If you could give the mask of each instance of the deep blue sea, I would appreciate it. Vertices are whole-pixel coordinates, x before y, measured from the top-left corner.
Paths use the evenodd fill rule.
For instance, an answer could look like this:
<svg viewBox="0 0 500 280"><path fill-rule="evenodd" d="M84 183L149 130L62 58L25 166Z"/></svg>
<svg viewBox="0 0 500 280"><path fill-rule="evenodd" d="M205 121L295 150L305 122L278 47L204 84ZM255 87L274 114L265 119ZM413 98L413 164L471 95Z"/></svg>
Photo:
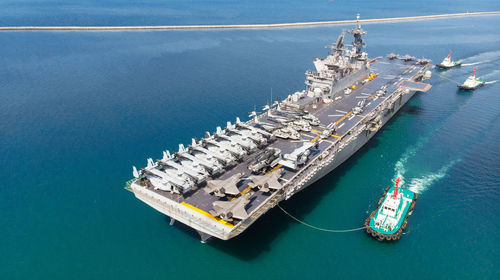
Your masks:
<svg viewBox="0 0 500 280"><path fill-rule="evenodd" d="M405 186L421 194L404 236L395 243L380 243L362 232L330 233L316 231L295 222L276 208L270 211L241 236L229 241L214 240L202 245L197 234L182 225L170 226L168 218L139 201L122 187L132 176L132 165L145 166L147 157L159 158L162 150L175 148L229 121L265 104L272 87L273 95L282 98L304 87L304 71L313 68L312 59L328 54L324 46L335 40L344 26L258 30L155 31L122 32L0 32L0 279L336 279L500 279L500 29L500 15L364 25L368 52L371 58L392 52L430 58L438 64L451 48L455 59L464 59L465 66L445 72L433 71L431 91L417 94L375 138L342 166L306 190L280 205L289 212L312 225L334 229L358 228L374 208L385 187L398 175ZM0 25L108 25L252 23L352 19L358 11L365 18L489 10L500 10L499 1L476 1L471 9L471 1L385 1L130 1L63 1L7 0L0 2ZM491 83L474 92L457 92L456 83L464 81L477 65L477 75Z"/></svg>

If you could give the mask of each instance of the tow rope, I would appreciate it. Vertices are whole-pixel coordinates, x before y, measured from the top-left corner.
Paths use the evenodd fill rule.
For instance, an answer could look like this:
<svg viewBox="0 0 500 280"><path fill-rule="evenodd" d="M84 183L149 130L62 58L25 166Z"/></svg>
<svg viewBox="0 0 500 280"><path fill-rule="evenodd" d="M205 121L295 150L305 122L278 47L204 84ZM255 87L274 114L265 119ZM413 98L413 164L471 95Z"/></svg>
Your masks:
<svg viewBox="0 0 500 280"><path fill-rule="evenodd" d="M314 226L309 224L305 222L300 220L289 213L285 210L278 204L276 205L287 215L294 220L304 225L313 229L325 232L340 233L347 232L351 232L355 231L362 230L365 228L364 226L359 228L347 229L337 230L339 229L327 229Z"/></svg>
<svg viewBox="0 0 500 280"><path fill-rule="evenodd" d="M460 82L458 82L452 79L447 77L440 73L436 72L437 75L442 78L453 82L457 84L460 84Z"/></svg>

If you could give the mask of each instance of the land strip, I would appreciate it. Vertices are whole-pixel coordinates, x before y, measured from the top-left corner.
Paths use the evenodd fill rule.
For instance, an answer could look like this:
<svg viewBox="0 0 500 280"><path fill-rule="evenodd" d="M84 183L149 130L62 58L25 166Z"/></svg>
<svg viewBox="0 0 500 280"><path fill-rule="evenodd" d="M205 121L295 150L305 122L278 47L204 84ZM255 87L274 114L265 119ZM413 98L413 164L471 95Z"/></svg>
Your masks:
<svg viewBox="0 0 500 280"><path fill-rule="evenodd" d="M279 28L302 27L326 25L340 25L356 23L356 20L340 20L338 21L326 21L308 22L286 23L264 24L246 24L224 25L186 25L142 26L4 26L0 26L0 31L123 31L146 30L190 30L213 29L256 29ZM459 17L494 15L500 15L500 11L491 11L487 12L474 12L447 14L430 15L422 16L400 17L372 19L364 19L358 21L363 24L370 23L406 21L433 19Z"/></svg>

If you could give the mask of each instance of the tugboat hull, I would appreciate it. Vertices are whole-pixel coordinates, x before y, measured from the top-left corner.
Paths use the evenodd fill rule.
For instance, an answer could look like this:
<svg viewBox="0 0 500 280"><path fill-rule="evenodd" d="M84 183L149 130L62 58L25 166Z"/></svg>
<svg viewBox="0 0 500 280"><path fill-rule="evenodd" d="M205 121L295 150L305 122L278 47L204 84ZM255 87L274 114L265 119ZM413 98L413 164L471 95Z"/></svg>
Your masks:
<svg viewBox="0 0 500 280"><path fill-rule="evenodd" d="M476 89L484 85L484 82L479 84L475 86L473 86L473 87L462 84L457 85L457 87L461 90L471 91Z"/></svg>
<svg viewBox="0 0 500 280"><path fill-rule="evenodd" d="M376 239L380 241L394 241L400 239L401 235L407 226L407 220L409 216L412 212L416 203L418 195L408 190L403 190L404 195L407 199L408 204L401 209L402 213L399 217L396 225L391 229L384 228L384 225L377 224L377 219L378 215L382 215L380 207L381 208L386 199L392 199L387 194L393 192L394 188L388 187L381 198L378 203L378 210L373 211L370 216L366 219L364 224L366 232L370 235Z"/></svg>
<svg viewBox="0 0 500 280"><path fill-rule="evenodd" d="M437 68L445 70L457 67L460 67L462 63L460 62L458 62L452 65L448 65L438 64L436 66Z"/></svg>

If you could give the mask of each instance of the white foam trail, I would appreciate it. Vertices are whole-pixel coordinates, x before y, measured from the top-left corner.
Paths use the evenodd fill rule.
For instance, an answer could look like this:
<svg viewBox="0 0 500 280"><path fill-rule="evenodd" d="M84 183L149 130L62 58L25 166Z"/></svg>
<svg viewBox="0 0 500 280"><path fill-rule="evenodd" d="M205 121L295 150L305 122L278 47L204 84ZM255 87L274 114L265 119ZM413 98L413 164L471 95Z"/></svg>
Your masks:
<svg viewBox="0 0 500 280"><path fill-rule="evenodd" d="M484 83L486 84L493 84L499 81L497 80L493 80L495 81L490 81Z"/></svg>
<svg viewBox="0 0 500 280"><path fill-rule="evenodd" d="M492 61L500 59L500 51L488 51L490 52L486 52L475 55L462 59L462 61L468 63L466 62L471 63L478 60L482 61L486 59L490 61Z"/></svg>
<svg viewBox="0 0 500 280"><path fill-rule="evenodd" d="M482 61L471 63L463 63L462 66L470 66L486 63L493 61L491 60L484 60L486 61Z"/></svg>
<svg viewBox="0 0 500 280"><path fill-rule="evenodd" d="M421 137L414 146L408 147L397 162L396 162L394 170L395 170L395 175L394 180L398 177L401 181L401 185L405 184L404 183L404 176L407 170L406 169L406 165L409 159L416 155L418 151L422 148L424 144L428 141L428 137Z"/></svg>
<svg viewBox="0 0 500 280"><path fill-rule="evenodd" d="M443 178L448 174L448 170L453 166L460 160L454 160L442 167L436 172L427 174L419 178L413 178L410 182L408 188L410 190L413 192L420 194L426 190L433 184L437 181Z"/></svg>
<svg viewBox="0 0 500 280"><path fill-rule="evenodd" d="M500 77L500 70L496 69L498 70L493 70L493 71L484 75L481 75L480 77L481 79L496 78Z"/></svg>

